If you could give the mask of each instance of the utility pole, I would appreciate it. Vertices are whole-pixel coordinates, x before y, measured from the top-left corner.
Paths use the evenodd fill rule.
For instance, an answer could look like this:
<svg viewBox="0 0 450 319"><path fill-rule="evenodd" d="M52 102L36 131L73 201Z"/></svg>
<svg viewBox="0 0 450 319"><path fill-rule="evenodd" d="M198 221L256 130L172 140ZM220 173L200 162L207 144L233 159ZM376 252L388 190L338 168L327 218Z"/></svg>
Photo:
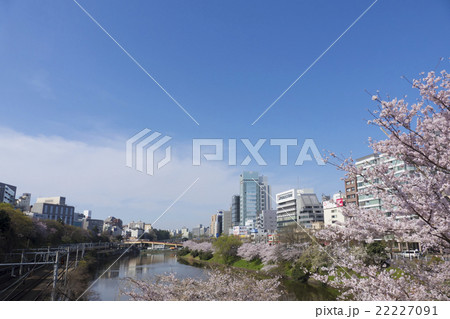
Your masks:
<svg viewBox="0 0 450 319"><path fill-rule="evenodd" d="M78 258L79 244L77 244L76 248L77 246L76 253L75 268L77 267L78 263Z"/></svg>
<svg viewBox="0 0 450 319"><path fill-rule="evenodd" d="M22 274L23 267L22 263L24 262L24 250L22 250L21 256L21 260L20 264L21 262L19 269L19 276L23 275Z"/></svg>
<svg viewBox="0 0 450 319"><path fill-rule="evenodd" d="M58 274L59 258L59 251L56 251L55 261L54 263L53 280L52 298L52 301L55 301L56 297L56 286L58 278Z"/></svg>
<svg viewBox="0 0 450 319"><path fill-rule="evenodd" d="M65 268L65 275L64 284L66 287L67 283L67 277L69 261L70 253L70 247L67 247L66 263Z"/></svg>

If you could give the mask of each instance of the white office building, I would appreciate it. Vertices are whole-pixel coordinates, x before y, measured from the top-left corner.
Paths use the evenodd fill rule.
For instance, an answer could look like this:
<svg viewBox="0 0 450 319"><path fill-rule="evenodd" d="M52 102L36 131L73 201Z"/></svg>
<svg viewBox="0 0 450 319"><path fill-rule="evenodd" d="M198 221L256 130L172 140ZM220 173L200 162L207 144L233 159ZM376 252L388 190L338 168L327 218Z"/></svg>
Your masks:
<svg viewBox="0 0 450 319"><path fill-rule="evenodd" d="M313 189L291 189L276 195L277 209L277 228L281 229L288 226L295 225L309 229L318 223L323 223L324 218L322 205L319 201Z"/></svg>
<svg viewBox="0 0 450 319"><path fill-rule="evenodd" d="M337 223L345 223L345 218L343 214L342 215L342 210L344 205L343 194L341 193L335 193L331 199L322 202L324 214L324 225L327 226L333 225Z"/></svg>
<svg viewBox="0 0 450 319"><path fill-rule="evenodd" d="M389 164L389 169L394 171L396 175L401 174L405 172L414 170L414 167L407 165L404 161L398 160L385 154L371 154L358 159L357 159L355 163L357 167L365 169L370 169L370 168L380 164ZM370 183L365 181L362 176L357 176L358 202L358 206L364 209L376 209L383 210L381 199L369 194L363 194L366 189L370 186Z"/></svg>

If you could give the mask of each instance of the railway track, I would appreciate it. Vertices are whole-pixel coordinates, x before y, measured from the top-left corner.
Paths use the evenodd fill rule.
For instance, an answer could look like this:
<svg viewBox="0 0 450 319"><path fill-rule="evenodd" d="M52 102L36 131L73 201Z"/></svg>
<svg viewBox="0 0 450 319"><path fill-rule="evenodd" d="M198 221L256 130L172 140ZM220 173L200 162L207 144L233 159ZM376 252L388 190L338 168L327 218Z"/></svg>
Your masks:
<svg viewBox="0 0 450 319"><path fill-rule="evenodd" d="M20 277L10 285L10 286L3 290L0 296L0 300L5 301L32 300L38 300L38 296L40 295L40 290L37 288L46 281L50 281L52 277L53 271L52 267L47 265L41 265L32 269L23 276Z"/></svg>

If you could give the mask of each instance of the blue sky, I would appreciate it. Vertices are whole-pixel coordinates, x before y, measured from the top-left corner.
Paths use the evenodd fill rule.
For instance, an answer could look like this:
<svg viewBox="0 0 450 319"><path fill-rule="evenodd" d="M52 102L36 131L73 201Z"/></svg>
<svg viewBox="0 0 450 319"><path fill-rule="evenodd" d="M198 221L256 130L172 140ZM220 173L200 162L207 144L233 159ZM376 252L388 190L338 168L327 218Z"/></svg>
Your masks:
<svg viewBox="0 0 450 319"><path fill-rule="evenodd" d="M367 110L375 107L365 90L396 96L416 94L400 76L417 77L418 73L433 69L440 59L450 53L450 3L444 0L426 1L397 1L379 0L279 102L252 127L253 122L373 1L96 1L79 0L80 4L197 119L199 127L93 23L72 0L59 1L0 1L0 126L11 141L28 139L30 146L73 145L66 155L88 151L91 164L98 150L123 150L125 140L146 127L173 136L174 156L187 163L192 138L248 138L255 142L259 138L313 138L319 148L357 157L368 154L367 141L368 136L382 138L380 132L365 123L369 116ZM113 213L126 220L150 220L170 202L170 196L158 204L158 187L163 181L128 170L133 177L126 186L131 191L137 187L155 187L153 197L149 195L149 202L141 201L143 195L124 194L123 202L112 204L84 200L86 193L100 192L102 179L95 168L85 174L90 176L90 187L83 174L71 176L66 188L60 173L52 175L58 165L67 170L82 172L86 165L81 155L78 161L48 165L52 160L44 156L52 152L35 150L39 163L31 157L24 158L23 145L9 145L0 162L0 180L19 185L20 191L47 196L62 193L80 209L93 208L100 219ZM178 227L206 223L215 209L226 209L232 195L238 191L238 174L243 168L217 164L213 172L220 171L225 180L216 179L191 190L202 197L187 197L173 207L173 214L161 221L161 227ZM317 193L332 193L342 189L341 174L332 167L320 167L310 163L300 167L292 166L300 148L292 149L287 168L277 165L278 149L266 145L262 152L270 164L266 167L248 166L269 176L275 191L297 186L314 187ZM180 181L183 169L166 182L174 200L194 179ZM124 167L124 162L109 165L111 180ZM213 198L211 202L199 203L203 197ZM242 160L246 154L242 148L238 154ZM117 189L110 196L121 197ZM439 68L449 68L446 60Z"/></svg>

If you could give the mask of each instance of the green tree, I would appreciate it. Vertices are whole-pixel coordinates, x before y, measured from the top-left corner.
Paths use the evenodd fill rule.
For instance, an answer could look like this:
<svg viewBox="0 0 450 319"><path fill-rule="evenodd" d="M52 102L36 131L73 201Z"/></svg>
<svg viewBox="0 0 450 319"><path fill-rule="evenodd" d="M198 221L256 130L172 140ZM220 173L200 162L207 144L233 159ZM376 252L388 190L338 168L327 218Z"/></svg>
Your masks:
<svg viewBox="0 0 450 319"><path fill-rule="evenodd" d="M4 233L10 230L11 220L7 212L3 209L1 209L0 212L0 233Z"/></svg>
<svg viewBox="0 0 450 319"><path fill-rule="evenodd" d="M8 240L8 236L11 232L11 220L8 214L4 209L0 209L0 252L4 252L8 250L8 244L9 246Z"/></svg>
<svg viewBox="0 0 450 319"><path fill-rule="evenodd" d="M376 265L381 266L387 262L388 258L386 247L387 248L386 242L382 241L374 241L366 246L365 248L367 255L365 259L365 263L368 265Z"/></svg>
<svg viewBox="0 0 450 319"><path fill-rule="evenodd" d="M98 235L98 234L100 231L97 225L95 225L92 230L93 233L97 235Z"/></svg>
<svg viewBox="0 0 450 319"><path fill-rule="evenodd" d="M238 237L232 236L221 236L213 242L213 246L215 249L215 254L221 258L223 262L227 264L231 264L238 259L237 254L238 248L243 244Z"/></svg>
<svg viewBox="0 0 450 319"><path fill-rule="evenodd" d="M307 248L296 262L293 269L292 274L294 279L306 282L313 273L321 273L321 268L330 265L332 261L328 253L323 249L327 249L316 244L315 245L311 245Z"/></svg>
<svg viewBox="0 0 450 319"><path fill-rule="evenodd" d="M163 240L170 239L170 232L166 230L157 230L159 229L155 230L156 236L158 241L159 240Z"/></svg>
<svg viewBox="0 0 450 319"><path fill-rule="evenodd" d="M10 251L11 249L26 248L33 246L38 242L38 234L31 219L19 210L14 209L11 205L5 203L1 203L0 206L1 215L3 216L3 227L6 231L1 232L2 242L0 246L3 251ZM7 227L7 221L9 217L9 227Z"/></svg>
<svg viewBox="0 0 450 319"><path fill-rule="evenodd" d="M144 239L152 241L156 241L157 239L157 235L154 229L153 229L148 232L149 233L144 233L142 237Z"/></svg>

